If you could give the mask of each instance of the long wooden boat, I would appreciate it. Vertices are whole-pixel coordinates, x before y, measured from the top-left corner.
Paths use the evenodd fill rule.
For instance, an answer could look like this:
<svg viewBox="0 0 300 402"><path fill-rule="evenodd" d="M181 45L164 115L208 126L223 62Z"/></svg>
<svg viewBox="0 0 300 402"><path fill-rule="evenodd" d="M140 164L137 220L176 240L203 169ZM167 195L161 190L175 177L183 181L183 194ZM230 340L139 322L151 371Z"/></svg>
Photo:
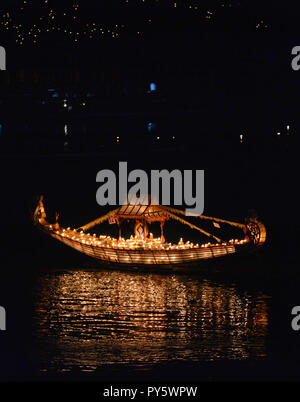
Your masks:
<svg viewBox="0 0 300 402"><path fill-rule="evenodd" d="M80 252L106 263L116 266L151 266L170 267L189 264L212 259L229 256L238 253L251 251L264 244L266 239L266 227L254 217L248 218L244 224L202 215L196 218L211 220L214 226L219 227L221 223L239 228L243 234L243 238L224 241L182 218L178 215L185 215L184 211L160 205L134 205L130 204L124 205L85 225L76 229L64 228L59 225L58 220L54 223L48 223L42 197L41 197L34 213L34 222L37 227L50 236ZM165 241L163 231L164 223L170 219L175 219L199 231L210 238L209 243L194 244L189 241L184 243L182 239L176 244L172 244ZM87 230L96 225L100 224L106 220L119 226L119 239L105 235L88 234ZM121 231L122 223L131 219L135 220L134 236L124 240ZM161 236L155 239L148 229L148 224L159 220L161 227Z"/></svg>

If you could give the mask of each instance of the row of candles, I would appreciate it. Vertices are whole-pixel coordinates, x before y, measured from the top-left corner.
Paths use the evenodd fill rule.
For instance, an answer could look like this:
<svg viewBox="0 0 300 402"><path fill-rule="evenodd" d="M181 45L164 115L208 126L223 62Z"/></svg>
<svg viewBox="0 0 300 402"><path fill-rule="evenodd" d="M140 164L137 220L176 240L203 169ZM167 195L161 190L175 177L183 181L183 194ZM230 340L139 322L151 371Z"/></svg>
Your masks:
<svg viewBox="0 0 300 402"><path fill-rule="evenodd" d="M70 228L64 229L61 228L57 229L49 224L49 228L54 230L57 235L79 242L83 244L101 247L106 247L122 249L162 249L166 250L175 249L192 249L202 247L213 247L220 246L220 243L217 244L209 242L205 244L194 244L190 241L184 242L182 238L179 240L178 244L173 244L162 241L161 237L154 238L152 233L150 233L149 238L142 239L132 236L128 239L120 238L119 240L105 235L100 235L98 238L96 234L83 233L83 231L79 232L76 230L71 230ZM232 245L243 244L248 240L244 239L242 240L232 239L230 241L221 243L223 245Z"/></svg>

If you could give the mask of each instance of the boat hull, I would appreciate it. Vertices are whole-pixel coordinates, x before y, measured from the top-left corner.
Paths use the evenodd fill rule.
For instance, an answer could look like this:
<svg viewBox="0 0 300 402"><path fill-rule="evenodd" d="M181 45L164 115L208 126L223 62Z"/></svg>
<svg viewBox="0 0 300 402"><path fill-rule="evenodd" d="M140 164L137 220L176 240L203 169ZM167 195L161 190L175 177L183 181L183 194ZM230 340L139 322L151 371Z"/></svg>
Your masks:
<svg viewBox="0 0 300 402"><path fill-rule="evenodd" d="M126 249L102 247L84 244L82 242L70 239L60 234L48 232L51 236L78 251L96 259L105 262L121 265L156 265L169 266L177 264L192 263L190 262L217 258L222 257L236 253L236 245L222 245L207 247L202 247L191 249L165 249L161 250L151 249Z"/></svg>
<svg viewBox="0 0 300 402"><path fill-rule="evenodd" d="M218 260L222 258L251 251L264 243L266 236L264 227L259 221L255 226L257 241L257 245L246 239L236 243L231 242L219 244L208 244L196 247L177 246L147 247L135 247L131 248L111 245L107 246L102 242L96 238L73 230L61 228L58 224L49 224L45 219L46 215L41 201L34 214L34 222L41 230L55 239L76 250L108 265L116 267L143 267L147 269L149 267L172 268L190 266L199 266L199 263L210 260Z"/></svg>

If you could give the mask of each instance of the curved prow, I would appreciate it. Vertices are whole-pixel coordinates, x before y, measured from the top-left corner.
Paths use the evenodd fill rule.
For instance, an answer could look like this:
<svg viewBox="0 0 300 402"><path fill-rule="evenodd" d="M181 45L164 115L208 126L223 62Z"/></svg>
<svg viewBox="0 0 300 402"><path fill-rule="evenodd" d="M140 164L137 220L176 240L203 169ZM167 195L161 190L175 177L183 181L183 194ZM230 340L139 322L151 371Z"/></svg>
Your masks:
<svg viewBox="0 0 300 402"><path fill-rule="evenodd" d="M58 214L56 214L56 223L51 225L46 221L46 214L43 202L43 195L41 195L39 199L38 204L35 210L33 217L34 222L36 225L40 225L44 227L52 226L50 227L53 229L58 229L59 227L58 218Z"/></svg>
<svg viewBox="0 0 300 402"><path fill-rule="evenodd" d="M41 195L39 199L38 204L36 208L33 216L34 222L35 224L42 223L42 221L45 221L46 217L46 215L43 202L43 195Z"/></svg>
<svg viewBox="0 0 300 402"><path fill-rule="evenodd" d="M256 219L249 219L249 220L246 227L247 227L247 234L252 242L257 246L261 246L265 243L266 239L266 229L263 223L259 221Z"/></svg>

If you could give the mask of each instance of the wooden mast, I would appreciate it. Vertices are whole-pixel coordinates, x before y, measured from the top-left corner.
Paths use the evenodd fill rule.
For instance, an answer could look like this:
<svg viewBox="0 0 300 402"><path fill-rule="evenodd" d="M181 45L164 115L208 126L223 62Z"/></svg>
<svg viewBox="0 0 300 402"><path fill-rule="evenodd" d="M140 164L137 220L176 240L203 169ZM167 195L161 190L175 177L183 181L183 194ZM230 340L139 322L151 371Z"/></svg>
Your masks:
<svg viewBox="0 0 300 402"><path fill-rule="evenodd" d="M117 219L117 223L119 232L119 241L121 241L122 237L122 232L121 223L122 223L121 219Z"/></svg>
<svg viewBox="0 0 300 402"><path fill-rule="evenodd" d="M163 228L164 230L164 226L165 220L163 220L160 222L161 234L161 242L165 242L164 233Z"/></svg>

